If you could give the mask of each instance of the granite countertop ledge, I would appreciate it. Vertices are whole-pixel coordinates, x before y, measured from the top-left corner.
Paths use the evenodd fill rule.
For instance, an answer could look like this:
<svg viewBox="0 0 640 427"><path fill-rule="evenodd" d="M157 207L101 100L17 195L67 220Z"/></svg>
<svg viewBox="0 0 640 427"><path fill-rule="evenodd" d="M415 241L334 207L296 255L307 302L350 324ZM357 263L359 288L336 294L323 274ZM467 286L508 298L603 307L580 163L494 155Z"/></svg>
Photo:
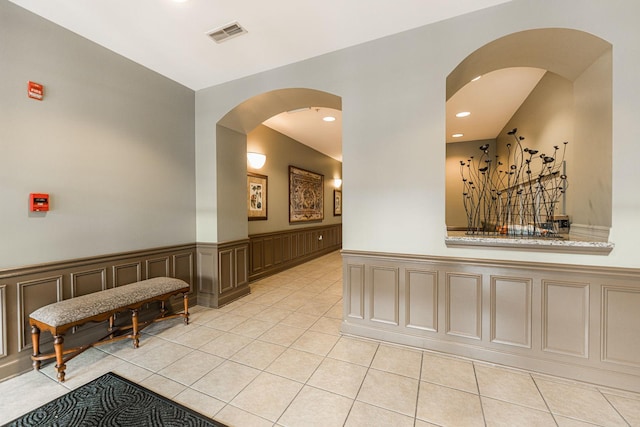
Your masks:
<svg viewBox="0 0 640 427"><path fill-rule="evenodd" d="M448 247L465 247L504 248L523 250L548 251L554 252L577 253L607 255L612 251L615 245L610 242L587 241L570 238L553 238L519 237L480 235L467 235L463 232L451 232L451 230L445 238L445 242Z"/></svg>

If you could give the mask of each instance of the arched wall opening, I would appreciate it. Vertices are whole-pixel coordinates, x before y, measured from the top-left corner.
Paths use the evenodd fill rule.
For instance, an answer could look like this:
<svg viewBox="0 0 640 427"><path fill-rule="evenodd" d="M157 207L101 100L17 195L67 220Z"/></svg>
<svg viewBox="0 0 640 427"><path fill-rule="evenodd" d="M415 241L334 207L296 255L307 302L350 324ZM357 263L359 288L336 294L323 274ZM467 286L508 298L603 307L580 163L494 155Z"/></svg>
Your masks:
<svg viewBox="0 0 640 427"><path fill-rule="evenodd" d="M512 67L525 67L545 70L544 76L494 139L447 144L446 189L446 220L449 231L466 227L461 222L460 210L464 210L462 200L460 162L479 155L478 147L489 143L491 155L505 156L506 144L514 140L506 133L515 127L526 139L522 144L536 149L553 151L553 146L568 140L566 160L566 172L569 182L564 203L558 207L558 214L568 214L571 222L571 238L599 241L607 241L612 218L612 45L603 39L583 31L561 28L544 28L519 32L505 36L481 47L464 59L449 75L446 82L446 101L476 77Z"/></svg>
<svg viewBox="0 0 640 427"><path fill-rule="evenodd" d="M222 242L246 238L248 234L246 187L247 168L246 164L247 142L247 135L269 118L280 113L310 106L330 108L338 110L342 109L341 98L333 94L308 88L286 88L263 93L246 100L228 112L216 125L216 160L217 174L216 181L218 214L217 212L218 241ZM332 202L326 196L325 202Z"/></svg>

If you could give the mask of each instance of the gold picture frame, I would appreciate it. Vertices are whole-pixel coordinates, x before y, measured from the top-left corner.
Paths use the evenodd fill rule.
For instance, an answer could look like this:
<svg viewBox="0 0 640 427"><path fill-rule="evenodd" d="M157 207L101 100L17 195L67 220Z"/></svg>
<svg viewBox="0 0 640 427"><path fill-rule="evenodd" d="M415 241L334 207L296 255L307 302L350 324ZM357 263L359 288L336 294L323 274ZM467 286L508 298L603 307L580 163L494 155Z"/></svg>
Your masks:
<svg viewBox="0 0 640 427"><path fill-rule="evenodd" d="M268 202L267 198L268 194L268 176L251 173L247 173L247 210L248 220L267 220L268 216L267 215Z"/></svg>
<svg viewBox="0 0 640 427"><path fill-rule="evenodd" d="M289 223L310 222L315 222L324 220L324 205L323 201L324 193L324 175L309 171L290 165L289 168Z"/></svg>

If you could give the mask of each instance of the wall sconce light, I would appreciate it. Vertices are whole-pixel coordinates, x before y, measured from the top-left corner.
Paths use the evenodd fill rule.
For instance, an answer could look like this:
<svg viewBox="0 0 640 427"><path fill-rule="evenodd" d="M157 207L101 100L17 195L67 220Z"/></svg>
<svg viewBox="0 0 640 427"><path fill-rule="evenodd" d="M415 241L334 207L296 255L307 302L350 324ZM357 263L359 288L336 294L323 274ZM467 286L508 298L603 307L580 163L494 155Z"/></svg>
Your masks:
<svg viewBox="0 0 640 427"><path fill-rule="evenodd" d="M336 178L334 180L334 187L336 188L340 188L342 184L342 179Z"/></svg>
<svg viewBox="0 0 640 427"><path fill-rule="evenodd" d="M259 169L263 167L265 163L266 159L266 155L264 154L252 152L248 152L247 154L247 158L249 163L251 167L255 169Z"/></svg>

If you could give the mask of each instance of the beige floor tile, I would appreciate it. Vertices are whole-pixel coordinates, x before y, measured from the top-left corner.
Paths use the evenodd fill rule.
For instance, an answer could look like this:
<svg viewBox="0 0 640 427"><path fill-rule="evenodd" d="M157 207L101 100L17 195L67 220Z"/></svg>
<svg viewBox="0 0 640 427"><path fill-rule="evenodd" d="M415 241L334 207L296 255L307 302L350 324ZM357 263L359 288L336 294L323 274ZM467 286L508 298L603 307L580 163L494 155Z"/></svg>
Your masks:
<svg viewBox="0 0 640 427"><path fill-rule="evenodd" d="M420 375L422 360L422 352L401 347L385 345L380 345L372 362L371 367L375 369L409 377L419 379Z"/></svg>
<svg viewBox="0 0 640 427"><path fill-rule="evenodd" d="M224 333L221 335L198 349L223 358L228 358L253 341L251 338L229 333Z"/></svg>
<svg viewBox="0 0 640 427"><path fill-rule="evenodd" d="M207 327L198 325L190 325L188 331L181 334L172 339L174 342L196 349L200 347L221 335L222 331Z"/></svg>
<svg viewBox="0 0 640 427"><path fill-rule="evenodd" d="M154 374L153 372L128 362L123 362L111 371L119 375L136 383L140 383L140 382Z"/></svg>
<svg viewBox="0 0 640 427"><path fill-rule="evenodd" d="M476 364L475 369L480 395L540 410L547 411L547 407L530 374L504 368L487 366L480 364Z"/></svg>
<svg viewBox="0 0 640 427"><path fill-rule="evenodd" d="M243 316L247 317L251 317L264 310L266 306L245 300L246 303L230 311L231 314Z"/></svg>
<svg viewBox="0 0 640 427"><path fill-rule="evenodd" d="M311 315L298 312L293 312L288 316L281 321L281 323L286 325L293 326L306 329L312 326L321 316L315 315Z"/></svg>
<svg viewBox="0 0 640 427"><path fill-rule="evenodd" d="M308 386L305 386L300 392L278 421L278 424L287 427L339 427L343 426L352 404L352 400L344 397Z"/></svg>
<svg viewBox="0 0 640 427"><path fill-rule="evenodd" d="M215 419L225 424L230 427L273 427L273 422L267 420L235 407L228 405L216 414Z"/></svg>
<svg viewBox="0 0 640 427"><path fill-rule="evenodd" d="M121 340L102 345L96 348L102 351L111 354L124 360L129 360L142 354L153 351L159 346L162 345L168 341L155 336L143 335L142 339L140 339L138 348L134 348L131 340Z"/></svg>
<svg viewBox="0 0 640 427"><path fill-rule="evenodd" d="M272 323L277 323L279 322L291 314L293 312L289 310L280 309L272 307L270 307L253 316L253 319L260 320Z"/></svg>
<svg viewBox="0 0 640 427"><path fill-rule="evenodd" d="M448 426L484 426L484 422L481 408L480 399L478 395L422 381L421 380L416 414L419 419L439 425Z"/></svg>
<svg viewBox="0 0 640 427"><path fill-rule="evenodd" d="M303 383L307 381L323 360L322 356L316 355L311 353L290 348L281 354L265 371L278 375Z"/></svg>
<svg viewBox="0 0 640 427"><path fill-rule="evenodd" d="M285 347L261 341L253 341L233 355L230 359L231 360L250 366L257 369L263 370L268 366L287 349Z"/></svg>
<svg viewBox="0 0 640 427"><path fill-rule="evenodd" d="M251 413L275 422L283 413L301 389L303 385L297 382L268 373L263 372L231 401L230 404Z"/></svg>
<svg viewBox="0 0 640 427"><path fill-rule="evenodd" d="M612 394L605 394L605 397L631 426L640 426L640 396L636 396L636 398L630 398Z"/></svg>
<svg viewBox="0 0 640 427"><path fill-rule="evenodd" d="M40 372L30 371L19 376L0 382L0 424L4 424L68 392L68 388Z"/></svg>
<svg viewBox="0 0 640 427"><path fill-rule="evenodd" d="M520 426L541 427L552 426L556 423L550 412L539 410L485 397L482 397L481 400L487 427L507 427Z"/></svg>
<svg viewBox="0 0 640 427"><path fill-rule="evenodd" d="M571 418L555 415L554 417L558 427L593 427L597 425L589 423L583 421L577 420ZM603 427L602 425L598 427Z"/></svg>
<svg viewBox="0 0 640 427"><path fill-rule="evenodd" d="M557 382L537 377L535 381L551 411L555 415L559 415L604 426L626 426L627 424L597 389L577 384L573 385L562 382Z"/></svg>
<svg viewBox="0 0 640 427"><path fill-rule="evenodd" d="M357 396L356 400L406 415L410 416L414 416L416 405L416 397L418 390L418 380L391 373L369 369L361 388Z"/></svg>
<svg viewBox="0 0 640 427"><path fill-rule="evenodd" d="M240 335L246 336L255 339L275 325L272 323L259 320L252 319L248 319L248 320L235 327L230 330L230 332Z"/></svg>
<svg viewBox="0 0 640 427"><path fill-rule="evenodd" d="M343 310L344 310L342 302L333 305L328 311L324 313L324 316L338 319L342 320L343 316ZM342 290L339 291L342 292Z"/></svg>
<svg viewBox="0 0 640 427"><path fill-rule="evenodd" d="M185 385L178 383L160 375L155 374L148 377L139 383L142 386L159 394L163 396L171 399L186 389Z"/></svg>
<svg viewBox="0 0 640 427"><path fill-rule="evenodd" d="M338 336L330 335L312 331L307 331L290 346L293 348L309 352L320 355L325 356L330 352L339 338Z"/></svg>
<svg viewBox="0 0 640 427"><path fill-rule="evenodd" d="M120 366L124 362L119 358L94 348L90 348L66 363L65 378L64 386L70 389L73 389L93 380L108 372L113 370ZM53 380L57 380L57 372L55 368L55 363L48 363L41 368L40 372Z"/></svg>
<svg viewBox="0 0 640 427"><path fill-rule="evenodd" d="M364 366L370 366L379 344L376 342L368 341L342 336L328 355L328 357Z"/></svg>
<svg viewBox="0 0 640 427"><path fill-rule="evenodd" d="M415 423L415 427L440 427L431 423L430 423L417 419L416 419Z"/></svg>
<svg viewBox="0 0 640 427"><path fill-rule="evenodd" d="M283 324L277 324L257 338L259 340L288 347L300 337L305 331L305 329L300 328Z"/></svg>
<svg viewBox="0 0 640 427"><path fill-rule="evenodd" d="M206 323L205 326L206 326L223 331L229 331L235 327L246 321L249 317L235 315L230 313L224 313L224 314Z"/></svg>
<svg viewBox="0 0 640 427"><path fill-rule="evenodd" d="M191 348L171 342L167 341L155 351L147 352L131 358L130 362L149 370L156 372L166 367L193 351Z"/></svg>
<svg viewBox="0 0 640 427"><path fill-rule="evenodd" d="M208 353L196 350L188 354L184 357L159 371L158 374L185 385L190 385L224 362L224 359Z"/></svg>
<svg viewBox="0 0 640 427"><path fill-rule="evenodd" d="M183 391L174 397L175 401L199 413L211 418L214 418L215 414L219 412L225 405L225 403L198 391L188 388Z"/></svg>
<svg viewBox="0 0 640 427"><path fill-rule="evenodd" d="M211 371L191 386L194 389L224 402L229 402L252 381L259 375L260 371L253 368L230 361L227 361Z"/></svg>
<svg viewBox="0 0 640 427"><path fill-rule="evenodd" d="M340 335L341 320L326 317L322 317L316 321L309 329L310 330L338 336Z"/></svg>
<svg viewBox="0 0 640 427"><path fill-rule="evenodd" d="M329 358L325 358L306 384L354 399L358 393L368 369L362 366Z"/></svg>
<svg viewBox="0 0 640 427"><path fill-rule="evenodd" d="M438 355L428 352L423 352L423 358L421 380L477 394L478 390L473 363L469 361L452 358Z"/></svg>
<svg viewBox="0 0 640 427"><path fill-rule="evenodd" d="M223 315L225 313L215 309L207 309L200 311L190 313L189 319L189 323L192 324L202 325L206 324L215 319Z"/></svg>
<svg viewBox="0 0 640 427"><path fill-rule="evenodd" d="M400 414L361 402L356 401L351 410L344 426L347 427L391 427L414 427L414 418Z"/></svg>

